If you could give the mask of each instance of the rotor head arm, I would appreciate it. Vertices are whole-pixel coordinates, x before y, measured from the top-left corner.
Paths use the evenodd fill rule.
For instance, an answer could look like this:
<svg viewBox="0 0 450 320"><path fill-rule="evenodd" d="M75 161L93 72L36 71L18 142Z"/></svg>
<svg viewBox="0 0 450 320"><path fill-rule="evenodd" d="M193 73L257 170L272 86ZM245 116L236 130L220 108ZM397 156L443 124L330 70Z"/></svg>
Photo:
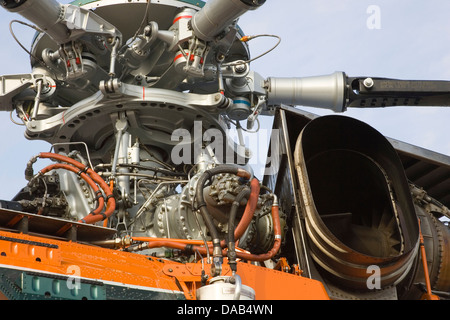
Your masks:
<svg viewBox="0 0 450 320"><path fill-rule="evenodd" d="M222 32L237 19L248 11L253 10L264 4L265 0L209 0L203 8L194 15L191 22L194 33L197 37L205 41L211 41L215 37Z"/></svg>
<svg viewBox="0 0 450 320"><path fill-rule="evenodd" d="M117 37L121 38L120 32L112 25L92 12L74 5L67 4L63 5L55 0L5 0L0 3L6 10L20 15L34 24L60 45L75 40L87 33L106 35L116 38Z"/></svg>

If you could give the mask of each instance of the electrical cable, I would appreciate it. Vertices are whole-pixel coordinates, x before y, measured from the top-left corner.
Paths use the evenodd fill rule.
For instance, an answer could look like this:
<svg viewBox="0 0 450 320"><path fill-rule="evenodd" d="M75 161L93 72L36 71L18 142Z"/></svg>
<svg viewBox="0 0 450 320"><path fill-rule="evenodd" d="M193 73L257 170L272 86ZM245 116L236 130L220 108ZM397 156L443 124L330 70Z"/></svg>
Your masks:
<svg viewBox="0 0 450 320"><path fill-rule="evenodd" d="M247 42L253 39L263 37L270 37L277 38L278 40L276 44L270 49L255 57L244 61L233 62L229 63L225 63L222 65L227 66L235 66L244 64L252 62L260 58L273 51L281 42L281 37L277 36L278 35L266 34L259 34L261 35L249 36L245 36L240 39L241 42Z"/></svg>
<svg viewBox="0 0 450 320"><path fill-rule="evenodd" d="M14 23L18 23L24 25L33 29L38 32L44 32L35 26L18 20L12 20L9 25L9 29L11 34L13 38L17 43L29 56L38 61L44 62L40 60L35 56L23 45L22 44L15 35L15 34L12 28L12 24Z"/></svg>
<svg viewBox="0 0 450 320"><path fill-rule="evenodd" d="M13 119L13 115L12 114L14 110L13 109L10 113L10 118L11 122L12 122L17 125L23 126L27 125L25 123L21 123L17 122Z"/></svg>
<svg viewBox="0 0 450 320"><path fill-rule="evenodd" d="M55 69L48 65L41 59L32 54L32 52L27 49L20 41L16 36L14 32L12 27L13 23L18 23L31 28L36 31L40 33L43 33L43 31L37 27L19 20L12 20L9 25L9 29L11 34L13 38L17 43L32 59L36 60L39 64L53 72L56 75L58 73ZM54 77L57 78L56 76Z"/></svg>

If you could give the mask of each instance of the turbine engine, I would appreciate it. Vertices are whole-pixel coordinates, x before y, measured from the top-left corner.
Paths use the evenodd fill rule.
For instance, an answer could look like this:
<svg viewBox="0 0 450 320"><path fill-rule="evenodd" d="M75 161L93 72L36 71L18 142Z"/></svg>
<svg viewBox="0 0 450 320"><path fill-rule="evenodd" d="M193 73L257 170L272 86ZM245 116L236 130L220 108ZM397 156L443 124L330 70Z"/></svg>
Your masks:
<svg viewBox="0 0 450 320"><path fill-rule="evenodd" d="M120 287L123 274L132 274L138 282L125 284L130 291L141 289L149 297L216 299L235 298L334 298L367 299L448 298L450 290L450 230L440 219L450 217L449 209L412 180L400 153L389 140L364 122L336 115L316 118L285 105L302 105L344 112L347 107L383 107L404 104L450 106L450 83L439 81L408 81L378 78L351 78L342 72L303 78L264 78L249 68L251 62L272 51L279 44L251 59L248 41L261 37L281 38L265 34L246 36L238 25L238 18L264 4L265 0L167 0L87 1L63 5L54 0L2 0L2 7L29 20L37 32L30 50L32 73L0 77L0 111L15 112L28 139L47 141L51 150L33 156L25 167L26 186L10 201L0 201L1 246L5 240L13 244L2 248L0 258L31 262L18 268L14 260L7 266L9 279L0 276L0 288L15 283L33 291L29 296L52 295L37 284L61 279L61 268L73 260L83 265L88 285L106 280L88 293L113 284ZM251 154L253 145L243 138L261 130L259 116L276 116L267 161L261 164L261 154ZM272 164L261 182L249 161L256 158L259 165ZM36 268L44 273L29 275L26 270ZM107 268L109 279L97 279ZM450 160L440 166L442 170L450 169ZM46 251L44 256L34 257L34 251ZM114 264L117 256L122 257L122 265ZM126 268L129 261L134 261L131 271Z"/></svg>

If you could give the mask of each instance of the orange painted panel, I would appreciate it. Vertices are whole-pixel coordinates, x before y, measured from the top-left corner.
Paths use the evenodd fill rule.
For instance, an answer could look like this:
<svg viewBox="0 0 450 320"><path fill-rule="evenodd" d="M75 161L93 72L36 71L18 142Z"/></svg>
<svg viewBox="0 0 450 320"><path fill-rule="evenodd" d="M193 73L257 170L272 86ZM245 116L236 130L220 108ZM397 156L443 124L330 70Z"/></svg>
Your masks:
<svg viewBox="0 0 450 320"><path fill-rule="evenodd" d="M202 266L201 262L184 264L161 260L138 254L109 249L67 241L62 241L15 233L0 231L0 264L32 269L36 271L56 273L65 276L74 276L74 270L78 270L77 276L82 278L103 281L109 281L134 286L139 286L181 292L180 288L176 283L180 284L187 299L195 298L195 289L199 287L201 279ZM239 261L237 269L243 284L255 289L257 300L267 300L328 299L325 289L320 282L292 274L261 267ZM224 263L222 275L231 275L231 271L228 265ZM210 268L209 264L204 264L205 270L210 275Z"/></svg>

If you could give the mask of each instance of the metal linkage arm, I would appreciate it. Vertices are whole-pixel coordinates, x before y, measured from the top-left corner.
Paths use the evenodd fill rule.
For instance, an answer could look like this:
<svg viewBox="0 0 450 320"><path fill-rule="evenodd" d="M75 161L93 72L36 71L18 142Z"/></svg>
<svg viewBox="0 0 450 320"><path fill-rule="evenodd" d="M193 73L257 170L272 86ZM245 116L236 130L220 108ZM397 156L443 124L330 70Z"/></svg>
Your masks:
<svg viewBox="0 0 450 320"><path fill-rule="evenodd" d="M257 8L264 4L266 0L209 0L201 10L194 15L191 22L194 33L197 37L205 41L211 41L226 28L246 12Z"/></svg>
<svg viewBox="0 0 450 320"><path fill-rule="evenodd" d="M0 76L0 111L12 111L15 107L15 100L21 100L36 101L36 97L40 100L45 101L53 95L56 89L56 85L53 79L50 78L43 75L35 74L19 74L17 75L8 75ZM35 113L38 111L35 108Z"/></svg>

